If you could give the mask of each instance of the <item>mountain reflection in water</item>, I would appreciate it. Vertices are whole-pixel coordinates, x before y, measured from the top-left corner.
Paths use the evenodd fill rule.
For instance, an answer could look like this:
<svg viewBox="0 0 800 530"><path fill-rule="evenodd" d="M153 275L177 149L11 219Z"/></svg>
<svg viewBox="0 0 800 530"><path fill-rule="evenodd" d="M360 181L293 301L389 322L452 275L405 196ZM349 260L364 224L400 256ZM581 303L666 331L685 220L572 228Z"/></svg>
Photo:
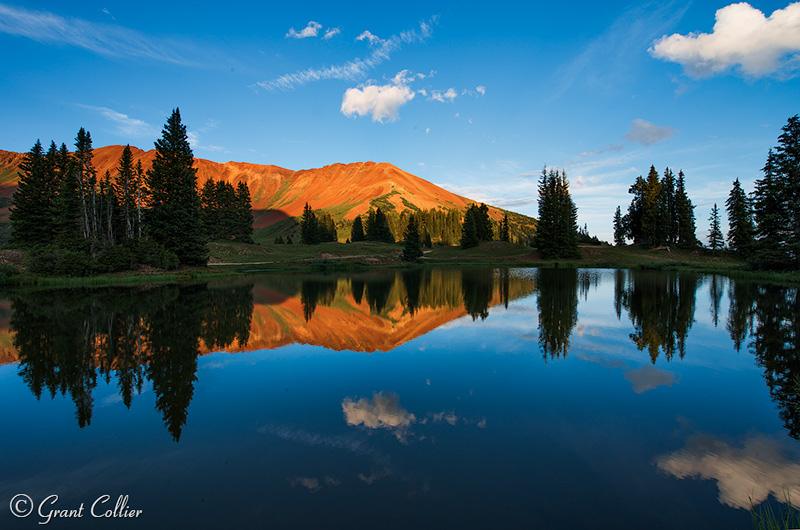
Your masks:
<svg viewBox="0 0 800 530"><path fill-rule="evenodd" d="M654 363L662 354L667 362L685 357L687 337L696 318L698 286L708 283L712 323L726 328L736 350L747 346L755 356L789 435L800 439L800 310L797 289L737 281L722 277L657 271L617 271L603 275L597 271L572 269L414 269L399 271L376 271L345 275L271 275L184 286L17 291L6 292L5 318L0 318L0 345L4 344L2 359L19 362L19 375L36 396L69 395L74 402L76 419L81 428L91 424L97 379L116 380L121 400L129 409L135 396L151 385L165 426L176 442L180 439L197 380L197 355L219 351L238 352L272 349L296 343L363 352L388 351L464 316L478 323L493 318L489 310L528 296L536 296L537 316L531 319L529 333L536 331L539 351L546 362L565 358L569 354L571 336L578 321L578 303L603 281L613 281L613 309L621 323L627 317L632 327L629 340ZM371 428L369 412L392 412L391 395L376 394L371 401L351 400L342 405L349 418ZM637 394L678 381L669 371L642 368L625 373ZM720 299L726 288L730 303L727 318L720 314ZM379 426L399 427L381 419Z"/></svg>

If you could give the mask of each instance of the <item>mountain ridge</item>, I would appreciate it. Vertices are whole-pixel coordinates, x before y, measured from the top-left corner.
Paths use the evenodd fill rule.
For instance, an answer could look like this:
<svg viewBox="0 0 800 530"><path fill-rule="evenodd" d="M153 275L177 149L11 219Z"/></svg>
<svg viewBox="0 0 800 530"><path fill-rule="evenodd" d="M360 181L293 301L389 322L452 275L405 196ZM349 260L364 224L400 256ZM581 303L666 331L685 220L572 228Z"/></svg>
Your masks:
<svg viewBox="0 0 800 530"><path fill-rule="evenodd" d="M306 202L315 210L329 211L337 223L347 224L358 215L366 214L371 207L379 206L386 212L400 213L405 210L454 209L463 210L471 204L478 202L452 192L386 162L372 162L336 163L317 168L293 170L277 166L233 161L222 163L194 157L199 189L207 179L223 180L235 186L240 182L245 182L250 190L256 230L262 229L262 239L266 239L263 229L281 226L284 231L294 223L287 221L301 216ZM25 154L0 150L0 198L10 199L16 187L18 168ZM93 163L99 178L108 170L114 176L124 145L110 145L94 149ZM145 171L150 168L155 157L155 149L145 150L131 146L134 165L140 160ZM489 206L489 216L498 222L504 216L505 210ZM9 200L0 203L0 221L7 219ZM532 218L516 214L523 223L536 223Z"/></svg>

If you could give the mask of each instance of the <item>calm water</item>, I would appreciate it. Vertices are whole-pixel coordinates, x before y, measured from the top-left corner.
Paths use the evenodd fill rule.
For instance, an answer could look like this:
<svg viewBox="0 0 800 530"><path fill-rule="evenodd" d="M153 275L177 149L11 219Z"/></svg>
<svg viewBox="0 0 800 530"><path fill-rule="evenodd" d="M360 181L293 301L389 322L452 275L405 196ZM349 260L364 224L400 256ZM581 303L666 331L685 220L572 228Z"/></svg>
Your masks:
<svg viewBox="0 0 800 530"><path fill-rule="evenodd" d="M5 292L0 303L0 406L4 456L0 462L0 528L749 528L749 504L784 500L786 491L800 507L800 301L796 290L705 275L611 270L451 269L342 275L268 275L202 285ZM112 513L121 495L123 513L139 517L91 517ZM33 506L27 519L12 515Z"/></svg>

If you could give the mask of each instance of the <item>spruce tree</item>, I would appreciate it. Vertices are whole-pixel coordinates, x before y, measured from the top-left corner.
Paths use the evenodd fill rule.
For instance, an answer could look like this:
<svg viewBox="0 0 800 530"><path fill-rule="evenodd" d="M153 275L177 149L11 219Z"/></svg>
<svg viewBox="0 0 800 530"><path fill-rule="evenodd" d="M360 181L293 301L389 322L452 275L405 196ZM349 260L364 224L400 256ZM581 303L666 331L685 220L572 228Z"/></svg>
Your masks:
<svg viewBox="0 0 800 530"><path fill-rule="evenodd" d="M709 245L712 251L724 248L724 241L720 226L720 219L719 210L715 202L709 219L710 223L710 227L708 236L709 240Z"/></svg>
<svg viewBox="0 0 800 530"><path fill-rule="evenodd" d="M613 221L614 241L616 246L625 246L625 228L623 223L623 219L621 214L621 210L619 206L617 206L614 217Z"/></svg>
<svg viewBox="0 0 800 530"><path fill-rule="evenodd" d="M693 248L697 245L694 210L694 207L685 189L685 177L683 172L679 171L675 195L678 230L678 244L685 248Z"/></svg>
<svg viewBox="0 0 800 530"><path fill-rule="evenodd" d="M728 244L729 248L741 256L745 257L750 254L754 241L753 236L754 228L750 203L747 196L742 188L738 178L733 183L733 187L726 202L726 208L729 226L728 239Z"/></svg>
<svg viewBox="0 0 800 530"><path fill-rule="evenodd" d="M407 226L404 235L404 248L402 258L405 261L414 261L423 256L423 250L416 218L412 213L409 217Z"/></svg>
<svg viewBox="0 0 800 530"><path fill-rule="evenodd" d="M151 168L147 173L147 184L150 207L147 226L150 237L177 255L179 262L188 265L207 265L208 253L202 222L201 206L196 184L196 170L193 166L194 159L186 131L186 127L182 124L179 109L175 108L162 131L162 137L155 142L156 154Z"/></svg>
<svg viewBox="0 0 800 530"><path fill-rule="evenodd" d="M316 215L312 208L306 202L301 222L301 243L306 244L319 244L319 230Z"/></svg>
<svg viewBox="0 0 800 530"><path fill-rule="evenodd" d="M465 213L462 228L462 233L460 241L461 248L465 249L478 246L479 242L477 227L477 223L475 211L476 209L473 204Z"/></svg>
<svg viewBox="0 0 800 530"><path fill-rule="evenodd" d="M477 207L476 216L476 228L479 240L484 241L493 241L493 227L488 212L488 207L483 203L481 203L480 207Z"/></svg>
<svg viewBox="0 0 800 530"><path fill-rule="evenodd" d="M365 237L362 220L360 215L357 215L354 220L352 225L351 232L350 240L353 242L364 241Z"/></svg>
<svg viewBox="0 0 800 530"><path fill-rule="evenodd" d="M777 165L783 200L786 232L785 244L787 259L793 268L800 269L800 116L796 115L788 119L787 124L782 129L782 133L778 139L778 144L775 149L775 161Z"/></svg>
<svg viewBox="0 0 800 530"><path fill-rule="evenodd" d="M236 204L237 220L236 237L239 241L252 244L253 242L252 236L254 231L253 224L254 221L252 211L251 197L248 185L244 182L238 182L236 190Z"/></svg>
<svg viewBox="0 0 800 530"><path fill-rule="evenodd" d="M135 219L136 209L136 198L135 171L132 159L132 153L129 145L126 145L120 157L115 184L116 192L119 198L121 213L124 225L124 237L130 240L134 239L134 230L136 223Z"/></svg>
<svg viewBox="0 0 800 530"><path fill-rule="evenodd" d="M21 248L31 248L51 242L52 234L51 202L53 198L48 186L48 173L47 162L41 142L38 139L29 152L25 154L24 158L20 166L18 185L12 199L12 208L9 218L13 226L12 243Z"/></svg>
<svg viewBox="0 0 800 530"><path fill-rule="evenodd" d="M74 165L78 182L78 191L81 202L82 226L82 233L85 240L89 243L90 253L94 256L94 249L97 241L98 225L96 186L97 182L96 173L93 164L93 152L91 134L83 128L79 129L75 142Z"/></svg>
<svg viewBox="0 0 800 530"><path fill-rule="evenodd" d="M510 230L509 225L508 214L504 212L504 216L500 226L500 240L506 242L510 242Z"/></svg>

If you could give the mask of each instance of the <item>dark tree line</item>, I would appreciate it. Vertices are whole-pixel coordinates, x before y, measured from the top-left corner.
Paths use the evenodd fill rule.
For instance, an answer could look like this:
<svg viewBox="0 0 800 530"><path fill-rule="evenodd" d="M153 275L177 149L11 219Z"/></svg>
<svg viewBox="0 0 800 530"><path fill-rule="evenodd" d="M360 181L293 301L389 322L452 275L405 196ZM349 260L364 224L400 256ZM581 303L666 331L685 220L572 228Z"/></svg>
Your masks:
<svg viewBox="0 0 800 530"><path fill-rule="evenodd" d="M113 176L109 171L99 179L93 163L92 139L90 133L81 128L76 136L74 152L69 152L64 143L58 149L53 141L46 154L38 140L21 164L18 188L13 197L10 218L13 227L12 244L29 251L31 255L30 267L33 272L74 275L123 270L142 264L163 268L174 268L180 263L190 265L205 265L208 259L207 226L197 189L193 155L179 111L175 109L163 129L161 138L155 142L156 154L151 169L144 173L140 162L134 166L130 146L125 147ZM234 222L219 223L220 229L235 224L236 235L243 234L246 240L253 233L247 185L240 185L233 195L234 208L238 213ZM214 205L227 209L229 189L218 185L215 190ZM218 219L228 219L217 207Z"/></svg>
<svg viewBox="0 0 800 530"><path fill-rule="evenodd" d="M686 191L684 173L679 171L677 180L671 168L666 168L661 178L653 165L646 178L639 176L629 190L633 197L626 213L624 216L618 206L615 212L613 225L615 245L623 245L629 239L635 244L644 244L652 246L673 245L688 248L697 246L694 210L694 206Z"/></svg>
<svg viewBox="0 0 800 530"><path fill-rule="evenodd" d="M245 182L239 182L235 188L229 183L221 180L216 182L209 178L205 183L200 194L201 205L204 229L208 240L233 240L252 244L253 223L249 188Z"/></svg>
<svg viewBox="0 0 800 530"><path fill-rule="evenodd" d="M301 232L301 243L306 244L318 244L324 242L336 242L338 237L336 228L331 215L326 212L316 212L306 203L300 224Z"/></svg>
<svg viewBox="0 0 800 530"><path fill-rule="evenodd" d="M494 238L494 231L492 223L488 213L488 207L484 204L479 205L473 204L465 211L462 227L462 232L460 242L461 247L465 249L477 246L482 241L492 241Z"/></svg>

